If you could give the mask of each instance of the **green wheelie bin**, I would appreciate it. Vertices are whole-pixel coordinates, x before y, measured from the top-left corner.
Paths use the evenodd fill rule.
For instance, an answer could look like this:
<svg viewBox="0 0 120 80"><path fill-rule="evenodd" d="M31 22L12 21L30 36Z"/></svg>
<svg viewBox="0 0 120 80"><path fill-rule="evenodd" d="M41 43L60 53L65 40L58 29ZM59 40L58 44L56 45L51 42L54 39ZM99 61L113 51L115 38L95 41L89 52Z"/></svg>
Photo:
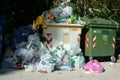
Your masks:
<svg viewBox="0 0 120 80"><path fill-rule="evenodd" d="M115 53L116 36L116 32L118 27L119 27L119 25L116 21L103 19L101 18L93 18L91 19L85 18L80 19L85 22L85 26L83 30L82 31L82 35L84 35L84 38L82 36L80 37L84 39L84 43L83 45L82 43L82 47L84 47L84 50L85 56L88 56L90 61L91 59L92 61L93 57L99 57L110 56L112 62L116 62L114 61L116 60L114 55Z"/></svg>

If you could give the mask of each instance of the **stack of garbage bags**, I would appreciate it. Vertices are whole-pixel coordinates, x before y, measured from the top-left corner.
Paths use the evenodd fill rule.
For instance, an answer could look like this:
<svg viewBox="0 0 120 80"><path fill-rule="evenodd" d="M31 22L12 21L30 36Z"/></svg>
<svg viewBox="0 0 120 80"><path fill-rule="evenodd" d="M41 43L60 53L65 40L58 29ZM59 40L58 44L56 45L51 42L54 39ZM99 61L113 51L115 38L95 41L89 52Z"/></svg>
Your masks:
<svg viewBox="0 0 120 80"><path fill-rule="evenodd" d="M47 11L44 11L42 15L42 17L43 15L47 23L61 23L74 24L84 24L86 23L82 21L80 15L79 17L78 13L74 13L73 10L73 8L71 6L67 5L62 5L55 7Z"/></svg>
<svg viewBox="0 0 120 80"><path fill-rule="evenodd" d="M59 44L55 47L53 47L50 51L40 40L40 39L36 33L29 35L26 42L23 41L23 42L16 43L15 46L16 47L14 51L13 51L8 47L6 52L8 52L9 56L5 57L1 63L1 67L4 68L10 68L25 69L26 72L37 72L48 73L52 72L56 70L66 70L71 71L75 69L73 68L81 68L86 70L84 71L91 71L99 73L103 72L104 70L101 64L96 60L89 61L88 63L85 63L85 59L83 55L83 53L79 45L74 45L70 48L72 49L67 50L64 48L64 44Z"/></svg>
<svg viewBox="0 0 120 80"><path fill-rule="evenodd" d="M66 70L70 70L69 71L73 70L74 66L76 68L83 68L85 63L85 60L82 52L78 45L74 45L69 51L65 50L63 46L65 44L59 44L59 45L55 47L50 50L49 51L41 41L40 43L40 40L37 34L31 34L33 35L29 35L28 40L27 42L24 42L24 46L22 42L18 44L17 42L16 46L16 50L14 52L13 50L13 55L6 58L5 57L1 64L2 68L10 68L8 67L15 68L19 68L17 69L25 68L25 71L29 71L31 72L35 71L42 72L51 72L55 70L64 70L62 69Z"/></svg>

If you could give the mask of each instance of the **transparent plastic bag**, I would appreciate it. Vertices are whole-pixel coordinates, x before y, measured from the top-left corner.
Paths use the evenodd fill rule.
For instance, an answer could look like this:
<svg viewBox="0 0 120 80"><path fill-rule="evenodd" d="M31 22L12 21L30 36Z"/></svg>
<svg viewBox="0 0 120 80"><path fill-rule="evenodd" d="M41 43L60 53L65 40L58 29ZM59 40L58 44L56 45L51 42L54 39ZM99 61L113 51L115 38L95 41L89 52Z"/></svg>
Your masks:
<svg viewBox="0 0 120 80"><path fill-rule="evenodd" d="M67 7L63 8L62 13L61 12L60 16L65 16L67 18L71 18L69 17L73 16L73 10L71 6L65 6Z"/></svg>
<svg viewBox="0 0 120 80"><path fill-rule="evenodd" d="M84 68L85 62L85 60L83 54L81 52L81 54L73 56L72 58L74 61L74 67L77 68Z"/></svg>
<svg viewBox="0 0 120 80"><path fill-rule="evenodd" d="M28 37L28 41L37 40L39 41L40 39L38 35L37 34L37 33L32 34L34 35L29 35Z"/></svg>
<svg viewBox="0 0 120 80"><path fill-rule="evenodd" d="M71 70L69 71L73 70L73 61L70 55L68 54L66 54L62 60L62 64L63 63L61 67L59 68L62 69Z"/></svg>
<svg viewBox="0 0 120 80"><path fill-rule="evenodd" d="M59 6L50 10L55 18L55 21L58 22L66 22L68 18L70 18L73 14L72 7L70 6L62 7L64 6Z"/></svg>
<svg viewBox="0 0 120 80"><path fill-rule="evenodd" d="M62 6L57 6L59 7L53 8L50 10L55 18L59 18L61 13L62 13L63 9Z"/></svg>
<svg viewBox="0 0 120 80"><path fill-rule="evenodd" d="M85 64L84 69L87 71L92 71L98 73L102 73L104 70L102 65L96 60L93 60L89 61L89 62Z"/></svg>
<svg viewBox="0 0 120 80"><path fill-rule="evenodd" d="M64 57L66 51L63 47L63 45L58 45L58 46L52 49L51 52L52 50L52 55L55 55L61 59Z"/></svg>
<svg viewBox="0 0 120 80"><path fill-rule="evenodd" d="M25 62L29 62L33 57L34 56L30 53L29 52L27 49L23 48L18 48L20 49L16 49L13 56L14 60L19 61Z"/></svg>
<svg viewBox="0 0 120 80"><path fill-rule="evenodd" d="M48 54L49 52L47 48L46 48L42 42L41 43L39 39L34 39L35 36L31 36L31 38L30 38L28 43L27 48L29 51L30 52L35 56L39 56L40 57L45 54Z"/></svg>
<svg viewBox="0 0 120 80"><path fill-rule="evenodd" d="M77 45L73 45L70 50L70 54L72 55L76 55L81 53L82 52L81 48Z"/></svg>
<svg viewBox="0 0 120 80"><path fill-rule="evenodd" d="M37 67L37 71L45 71L49 73L53 71L55 66L55 63L53 59L51 58L43 58L40 62L36 63Z"/></svg>

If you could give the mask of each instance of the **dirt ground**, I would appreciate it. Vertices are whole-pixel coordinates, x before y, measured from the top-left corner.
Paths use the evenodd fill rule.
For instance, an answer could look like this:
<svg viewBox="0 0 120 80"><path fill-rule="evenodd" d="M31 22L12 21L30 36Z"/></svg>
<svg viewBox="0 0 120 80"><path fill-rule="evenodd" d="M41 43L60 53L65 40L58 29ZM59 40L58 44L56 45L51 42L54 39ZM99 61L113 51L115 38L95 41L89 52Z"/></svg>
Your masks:
<svg viewBox="0 0 120 80"><path fill-rule="evenodd" d="M100 62L104 68L106 70L102 73L87 72L83 69L75 69L72 71L61 70L52 72L53 73L48 73L32 72L25 72L24 70L8 69L0 69L0 80L120 80L120 61L115 62L117 63L105 62Z"/></svg>

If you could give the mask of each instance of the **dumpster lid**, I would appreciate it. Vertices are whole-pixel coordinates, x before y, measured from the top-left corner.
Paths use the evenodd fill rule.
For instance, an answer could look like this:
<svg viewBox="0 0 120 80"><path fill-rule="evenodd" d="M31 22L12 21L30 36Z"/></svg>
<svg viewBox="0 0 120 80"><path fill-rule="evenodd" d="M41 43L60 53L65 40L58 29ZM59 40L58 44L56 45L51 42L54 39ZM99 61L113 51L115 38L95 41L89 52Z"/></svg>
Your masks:
<svg viewBox="0 0 120 80"><path fill-rule="evenodd" d="M119 28L119 26L118 22L114 21L115 20L110 20L99 18L95 18L89 19L91 18L84 18L86 17L80 19L86 23L87 24L85 24L87 28L92 27L98 27L111 28Z"/></svg>

